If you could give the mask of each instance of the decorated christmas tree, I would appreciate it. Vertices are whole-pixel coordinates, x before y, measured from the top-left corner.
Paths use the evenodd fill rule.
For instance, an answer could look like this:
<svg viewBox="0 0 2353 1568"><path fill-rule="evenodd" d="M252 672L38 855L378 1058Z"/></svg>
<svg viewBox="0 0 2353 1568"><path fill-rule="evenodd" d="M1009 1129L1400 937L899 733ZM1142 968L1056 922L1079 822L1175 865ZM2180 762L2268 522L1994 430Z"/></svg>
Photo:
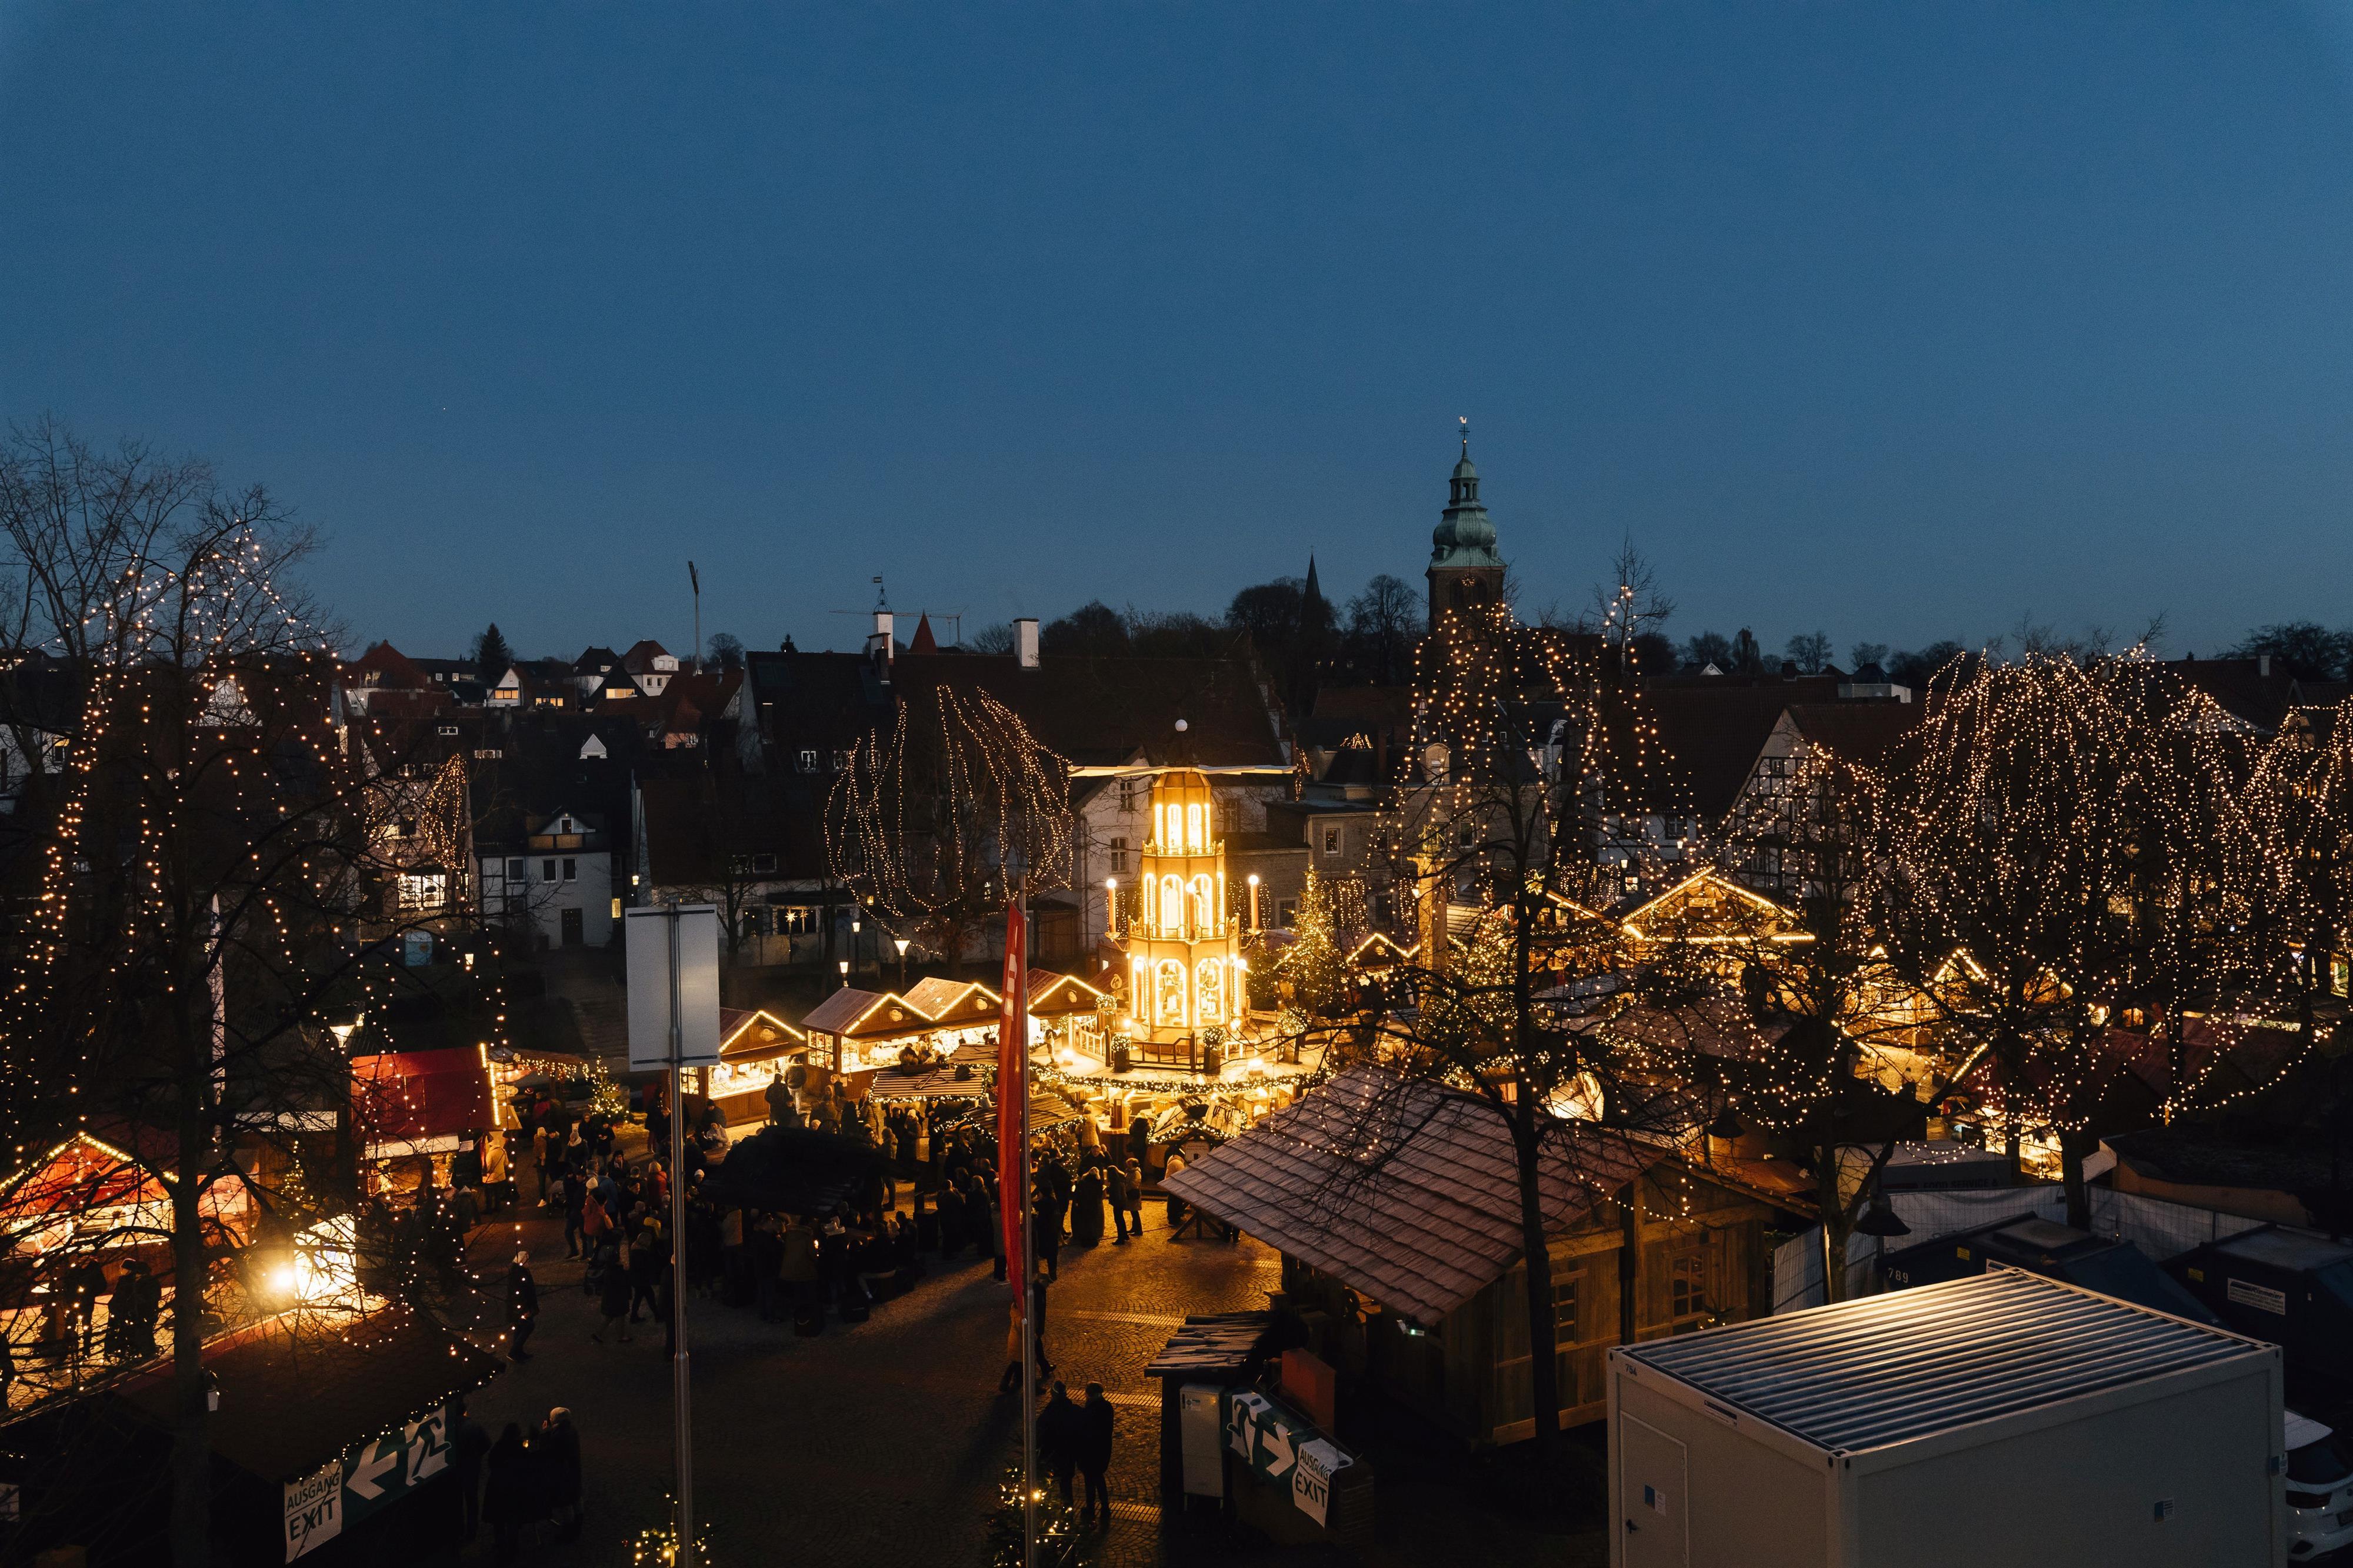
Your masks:
<svg viewBox="0 0 2353 1568"><path fill-rule="evenodd" d="M1345 1007L1349 988L1346 959L1340 949L1328 886L1319 879L1311 866L1303 889L1293 942L1277 962L1278 981L1287 984L1289 1004L1312 1017L1329 1016Z"/></svg>

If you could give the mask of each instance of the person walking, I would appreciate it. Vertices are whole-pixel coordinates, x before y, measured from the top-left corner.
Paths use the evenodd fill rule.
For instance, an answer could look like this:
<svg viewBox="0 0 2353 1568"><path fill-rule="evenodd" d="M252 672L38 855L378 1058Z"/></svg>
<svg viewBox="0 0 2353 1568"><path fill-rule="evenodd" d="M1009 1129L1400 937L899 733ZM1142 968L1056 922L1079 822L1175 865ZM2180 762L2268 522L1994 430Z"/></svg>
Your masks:
<svg viewBox="0 0 2353 1568"><path fill-rule="evenodd" d="M984 1188L975 1202L980 1213L987 1234L987 1241L993 1266L993 1279L1001 1281L1007 1278L1007 1239L997 1194L993 1189Z"/></svg>
<svg viewBox="0 0 2353 1568"><path fill-rule="evenodd" d="M564 1209L567 1259L586 1256L584 1245L586 1189L585 1176L577 1167L567 1163L561 1175L561 1199Z"/></svg>
<svg viewBox="0 0 2353 1568"><path fill-rule="evenodd" d="M1032 1249L1039 1265L1044 1268L1048 1280L1059 1280L1058 1257L1060 1236L1059 1220L1042 1194L1034 1194L1031 1230Z"/></svg>
<svg viewBox="0 0 2353 1568"><path fill-rule="evenodd" d="M582 1476L579 1437L568 1408L560 1406L551 1409L534 1447L543 1449L541 1475L546 1492L544 1501L558 1541L570 1542L578 1539L581 1526Z"/></svg>
<svg viewBox="0 0 2353 1568"><path fill-rule="evenodd" d="M793 1315L797 1332L815 1333L822 1327L823 1315L819 1293L822 1271L817 1234L803 1216L795 1215L781 1237L776 1274Z"/></svg>
<svg viewBox="0 0 2353 1568"><path fill-rule="evenodd" d="M1102 1527L1109 1528L1109 1504L1106 1478L1113 1453L1115 1426L1113 1410L1100 1383L1091 1382L1086 1385L1077 1447L1077 1467L1083 1479L1082 1525L1086 1524L1100 1503Z"/></svg>
<svg viewBox="0 0 2353 1568"><path fill-rule="evenodd" d="M1072 1505L1073 1478L1083 1436L1083 1415L1071 1400L1066 1384L1058 1379L1052 1384L1049 1399L1037 1418L1037 1450L1039 1463L1059 1490L1065 1507Z"/></svg>
<svg viewBox="0 0 2353 1568"><path fill-rule="evenodd" d="M628 1271L616 1259L608 1262L603 1272L599 1303L601 1323L591 1334L592 1341L603 1344L606 1331L617 1328L619 1342L628 1342L633 1338L628 1332L633 1280Z"/></svg>
<svg viewBox="0 0 2353 1568"><path fill-rule="evenodd" d="M486 1458L487 1482L481 1507L493 1531L495 1561L512 1563L519 1553L522 1532L531 1512L530 1459L520 1425L508 1423Z"/></svg>
<svg viewBox="0 0 2353 1568"><path fill-rule="evenodd" d="M1115 1235L1114 1245L1125 1245L1129 1239L1127 1179L1124 1168L1114 1163L1107 1163L1103 1173L1105 1194Z"/></svg>
<svg viewBox="0 0 2353 1568"><path fill-rule="evenodd" d="M1172 1239L1176 1239L1175 1233L1182 1227L1187 1206L1184 1201L1173 1192L1166 1192L1166 1214ZM1172 1147L1168 1154L1164 1167L1163 1179L1164 1192L1168 1179L1180 1173L1187 1166L1181 1153Z"/></svg>
<svg viewBox="0 0 2353 1568"><path fill-rule="evenodd" d="M1142 1218L1145 1197L1145 1181L1144 1167L1140 1162L1131 1159L1126 1165L1126 1189L1130 1212L1130 1232L1133 1238L1140 1239L1144 1226Z"/></svg>
<svg viewBox="0 0 2353 1568"><path fill-rule="evenodd" d="M659 1319L661 1307L655 1292L659 1224L649 1215L635 1231L629 1246L628 1271L630 1283L628 1320L633 1323L642 1321L638 1310L641 1304Z"/></svg>
<svg viewBox="0 0 2353 1568"><path fill-rule="evenodd" d="M478 1533L482 1513L482 1468L492 1442L486 1429L468 1416L466 1401L461 1397L453 1404L454 1428L450 1436L451 1468L461 1495L461 1546L471 1542Z"/></svg>
<svg viewBox="0 0 2353 1568"><path fill-rule="evenodd" d="M526 1252L517 1251L507 1279L508 1311L510 1325L510 1358L519 1363L532 1358L525 1346L534 1328L539 1310L538 1295Z"/></svg>

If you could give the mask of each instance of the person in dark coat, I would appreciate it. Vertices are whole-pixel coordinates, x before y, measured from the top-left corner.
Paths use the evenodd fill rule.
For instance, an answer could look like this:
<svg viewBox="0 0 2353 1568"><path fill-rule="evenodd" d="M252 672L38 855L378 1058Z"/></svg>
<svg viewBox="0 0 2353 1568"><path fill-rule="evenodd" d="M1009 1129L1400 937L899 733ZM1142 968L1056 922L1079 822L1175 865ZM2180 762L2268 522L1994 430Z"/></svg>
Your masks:
<svg viewBox="0 0 2353 1568"><path fill-rule="evenodd" d="M482 1510L481 1489L484 1462L491 1448L491 1440L486 1429L468 1416L466 1404L462 1398L454 1406L454 1428L450 1436L451 1468L460 1492L462 1513L461 1544L471 1542L479 1531Z"/></svg>
<svg viewBox="0 0 2353 1568"><path fill-rule="evenodd" d="M548 1515L555 1526L558 1540L569 1542L578 1537L581 1521L582 1473L579 1437L567 1407L552 1408L533 1447L542 1454L541 1477Z"/></svg>
<svg viewBox="0 0 2353 1568"><path fill-rule="evenodd" d="M583 1237L584 1214L586 1188L585 1175L578 1169L567 1168L561 1178L565 1237L567 1245L566 1258L584 1256Z"/></svg>
<svg viewBox="0 0 2353 1568"><path fill-rule="evenodd" d="M1060 1241L1060 1226L1052 1211L1039 1194L1033 1196L1030 1234L1031 1247L1036 1265L1044 1268L1049 1280L1059 1279L1058 1258Z"/></svg>
<svg viewBox="0 0 2353 1568"><path fill-rule="evenodd" d="M527 1253L520 1251L515 1256L507 1280L508 1311L510 1325L510 1357L518 1363L532 1358L524 1346L534 1328L539 1310L538 1292L528 1262Z"/></svg>
<svg viewBox="0 0 2353 1568"><path fill-rule="evenodd" d="M511 1563L518 1556L522 1528L529 1521L532 1509L530 1459L520 1425L509 1423L486 1457L486 1482L481 1512L492 1526L496 1562Z"/></svg>
<svg viewBox="0 0 2353 1568"><path fill-rule="evenodd" d="M1149 1166L1150 1126L1143 1118L1131 1119L1127 1130L1126 1140L1128 1158L1140 1167Z"/></svg>
<svg viewBox="0 0 2353 1568"><path fill-rule="evenodd" d="M632 1282L628 1274L611 1252L608 1244L607 1266L603 1271L599 1307L602 1322L590 1335L594 1342L603 1343L607 1331L617 1328L619 1341L627 1343L631 1338L628 1331L630 1322L629 1312L632 1292Z"/></svg>
<svg viewBox="0 0 2353 1568"><path fill-rule="evenodd" d="M1050 1397L1038 1416L1036 1439L1039 1461L1059 1489L1065 1506L1072 1503L1072 1481L1084 1436L1084 1418L1079 1407L1071 1401L1066 1384L1058 1379L1052 1384Z"/></svg>
<svg viewBox="0 0 2353 1568"><path fill-rule="evenodd" d="M1102 1524L1107 1527L1110 1520L1106 1478L1113 1453L1114 1431L1114 1414L1101 1384L1090 1382L1086 1386L1076 1458L1077 1468L1083 1479L1082 1524L1088 1522L1100 1501Z"/></svg>
<svg viewBox="0 0 2353 1568"><path fill-rule="evenodd" d="M953 1259L960 1254L967 1244L967 1229L965 1222L966 1199L958 1186L952 1183L942 1189L938 1205L938 1230L940 1240L940 1253L944 1259Z"/></svg>
<svg viewBox="0 0 2353 1568"><path fill-rule="evenodd" d="M1073 1184L1071 1215L1071 1237L1075 1245L1092 1247L1100 1244L1103 1238L1104 1183L1102 1173L1091 1163L1080 1174Z"/></svg>

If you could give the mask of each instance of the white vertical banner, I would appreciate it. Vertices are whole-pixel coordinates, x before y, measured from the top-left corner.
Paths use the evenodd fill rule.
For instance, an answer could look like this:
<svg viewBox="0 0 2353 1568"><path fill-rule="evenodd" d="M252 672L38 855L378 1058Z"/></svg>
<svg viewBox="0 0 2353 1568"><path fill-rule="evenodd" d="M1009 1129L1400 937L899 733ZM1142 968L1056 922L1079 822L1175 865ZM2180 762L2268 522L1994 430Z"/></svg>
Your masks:
<svg viewBox="0 0 2353 1568"><path fill-rule="evenodd" d="M688 1066L712 1064L719 1060L719 921L715 905L633 907L624 911L630 1068L639 1071L666 1068L671 1061L672 957L675 952L680 1062Z"/></svg>

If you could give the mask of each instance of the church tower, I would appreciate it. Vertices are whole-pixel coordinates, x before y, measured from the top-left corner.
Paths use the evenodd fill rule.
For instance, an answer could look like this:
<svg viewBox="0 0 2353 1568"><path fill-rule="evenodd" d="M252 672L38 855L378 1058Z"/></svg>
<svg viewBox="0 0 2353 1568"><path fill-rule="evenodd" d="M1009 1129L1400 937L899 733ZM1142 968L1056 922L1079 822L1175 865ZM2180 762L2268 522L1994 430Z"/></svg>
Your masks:
<svg viewBox="0 0 2353 1568"><path fill-rule="evenodd" d="M1450 478L1450 500L1433 534L1433 547L1428 570L1430 626L1434 630L1442 613L1497 603L1503 599L1506 565L1495 552L1496 533L1479 495L1479 477L1468 453L1467 420L1463 421L1461 455Z"/></svg>

